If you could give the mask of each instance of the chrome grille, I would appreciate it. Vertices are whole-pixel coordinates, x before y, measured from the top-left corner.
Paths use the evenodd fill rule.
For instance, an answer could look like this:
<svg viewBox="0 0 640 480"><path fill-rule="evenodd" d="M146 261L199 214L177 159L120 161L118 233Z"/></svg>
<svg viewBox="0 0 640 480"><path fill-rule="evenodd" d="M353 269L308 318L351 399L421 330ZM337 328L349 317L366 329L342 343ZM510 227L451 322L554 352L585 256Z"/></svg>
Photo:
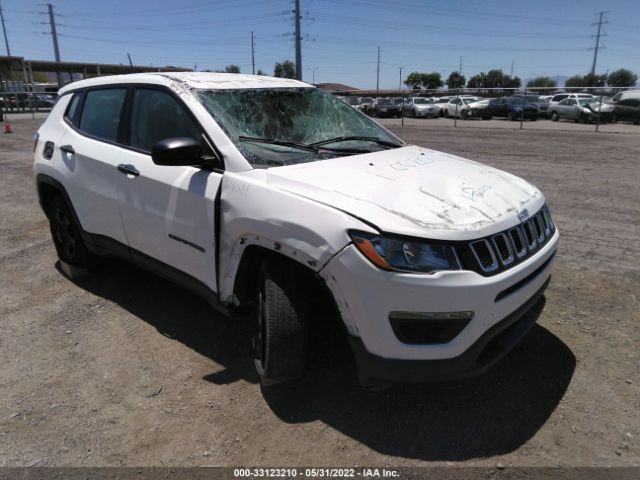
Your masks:
<svg viewBox="0 0 640 480"><path fill-rule="evenodd" d="M519 225L508 230L494 235L489 239L479 239L468 244L481 270L487 273L497 271L500 267L506 268L531 255L549 239L555 231L555 226L552 221L550 211L546 205L533 216Z"/></svg>

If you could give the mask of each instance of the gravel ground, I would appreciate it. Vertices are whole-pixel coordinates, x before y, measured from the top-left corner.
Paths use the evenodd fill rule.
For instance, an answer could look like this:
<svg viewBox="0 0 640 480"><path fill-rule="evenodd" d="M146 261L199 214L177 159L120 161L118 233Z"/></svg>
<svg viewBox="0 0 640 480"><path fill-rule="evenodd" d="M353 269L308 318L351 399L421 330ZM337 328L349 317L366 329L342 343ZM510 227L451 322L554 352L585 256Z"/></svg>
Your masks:
<svg viewBox="0 0 640 480"><path fill-rule="evenodd" d="M282 389L261 389L254 374L244 328L212 311L202 299L135 267L112 261L90 276L71 282L56 269L56 259L44 216L37 205L31 169L32 134L41 120L13 117L14 134L0 136L0 316L3 330L0 341L0 466L32 466L357 465L396 466L447 465L640 466L640 304L640 135L528 129L521 131L487 127L454 129L439 120L392 128L407 141L472 158L519 175L539 186L546 194L563 238L545 309L537 325L518 348L485 375L469 381L426 385L400 385L378 393L363 392L356 384L353 360L343 342L323 339L313 351L314 364L304 381Z"/></svg>

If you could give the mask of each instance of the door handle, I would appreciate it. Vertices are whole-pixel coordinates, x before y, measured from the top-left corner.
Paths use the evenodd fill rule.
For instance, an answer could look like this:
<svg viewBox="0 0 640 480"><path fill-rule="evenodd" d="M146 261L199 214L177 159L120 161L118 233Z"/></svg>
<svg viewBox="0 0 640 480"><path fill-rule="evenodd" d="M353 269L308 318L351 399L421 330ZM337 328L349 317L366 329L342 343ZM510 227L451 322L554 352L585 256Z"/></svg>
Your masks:
<svg viewBox="0 0 640 480"><path fill-rule="evenodd" d="M139 172L133 165L127 164L120 164L117 166L117 170L124 174L129 175L136 177L139 176Z"/></svg>
<svg viewBox="0 0 640 480"><path fill-rule="evenodd" d="M72 155L75 154L75 150L72 146L67 144L68 145L63 145L59 147L62 152Z"/></svg>

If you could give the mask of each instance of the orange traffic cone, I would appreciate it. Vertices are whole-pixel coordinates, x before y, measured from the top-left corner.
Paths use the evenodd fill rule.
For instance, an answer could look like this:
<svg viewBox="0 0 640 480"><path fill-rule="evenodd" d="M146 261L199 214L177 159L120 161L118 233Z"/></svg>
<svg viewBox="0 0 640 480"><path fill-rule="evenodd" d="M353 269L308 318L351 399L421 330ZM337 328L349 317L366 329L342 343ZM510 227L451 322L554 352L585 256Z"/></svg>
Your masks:
<svg viewBox="0 0 640 480"><path fill-rule="evenodd" d="M9 123L8 120L7 116L5 114L4 119L4 130L3 128L4 134L12 134L13 132Z"/></svg>

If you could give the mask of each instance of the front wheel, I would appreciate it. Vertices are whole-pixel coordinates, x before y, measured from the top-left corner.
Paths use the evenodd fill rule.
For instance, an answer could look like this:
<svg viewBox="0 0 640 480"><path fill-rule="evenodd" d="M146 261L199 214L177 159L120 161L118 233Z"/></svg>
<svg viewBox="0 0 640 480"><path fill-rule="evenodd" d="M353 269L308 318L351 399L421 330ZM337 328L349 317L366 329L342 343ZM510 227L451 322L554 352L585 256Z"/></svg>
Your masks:
<svg viewBox="0 0 640 480"><path fill-rule="evenodd" d="M551 119L553 122L557 122L559 121L559 117L557 113L555 111L551 113Z"/></svg>
<svg viewBox="0 0 640 480"><path fill-rule="evenodd" d="M460 115L461 119L463 120L467 120L469 115L467 111L465 110L463 110Z"/></svg>
<svg viewBox="0 0 640 480"><path fill-rule="evenodd" d="M262 263L255 301L254 316L254 331L252 342L256 369L264 386L298 378L302 375L305 366L308 344L308 288L301 279L304 275L295 275L299 267L285 260L268 258Z"/></svg>
<svg viewBox="0 0 640 480"><path fill-rule="evenodd" d="M444 115L442 115L446 118L449 118L449 114L448 110L444 110Z"/></svg>

